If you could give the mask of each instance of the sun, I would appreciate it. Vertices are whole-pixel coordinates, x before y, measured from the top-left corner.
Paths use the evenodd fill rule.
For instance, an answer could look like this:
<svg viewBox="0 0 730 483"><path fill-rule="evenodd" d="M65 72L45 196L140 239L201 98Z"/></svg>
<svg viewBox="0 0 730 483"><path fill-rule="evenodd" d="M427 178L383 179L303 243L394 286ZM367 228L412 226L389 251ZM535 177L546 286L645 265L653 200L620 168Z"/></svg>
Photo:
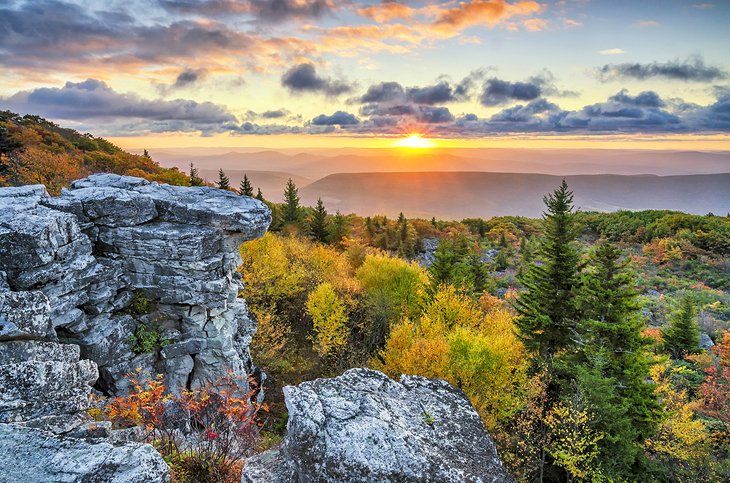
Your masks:
<svg viewBox="0 0 730 483"><path fill-rule="evenodd" d="M434 146L433 142L423 137L423 134L415 133L407 134L406 137L396 142L395 146L399 147L410 148L422 149L426 148L430 148Z"/></svg>

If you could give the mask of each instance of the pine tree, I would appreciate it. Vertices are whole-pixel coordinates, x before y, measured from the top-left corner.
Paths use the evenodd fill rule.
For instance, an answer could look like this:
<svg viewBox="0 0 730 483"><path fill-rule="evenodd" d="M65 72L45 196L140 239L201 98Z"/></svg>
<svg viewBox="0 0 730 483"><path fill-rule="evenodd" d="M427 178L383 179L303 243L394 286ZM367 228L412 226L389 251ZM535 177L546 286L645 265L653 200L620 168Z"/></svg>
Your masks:
<svg viewBox="0 0 730 483"><path fill-rule="evenodd" d="M320 197L316 205L310 225L310 235L313 240L322 243L326 243L328 236L327 211Z"/></svg>
<svg viewBox="0 0 730 483"><path fill-rule="evenodd" d="M554 356L567 349L571 348L578 318L577 300L579 255L574 243L578 236L572 211L573 194L563 179L561 186L543 199L548 211L544 214L545 236L539 251L542 265L531 263L521 281L526 290L516 301L515 306L518 313L515 323L520 338L528 350L535 354L537 365L546 364L550 369Z"/></svg>
<svg viewBox="0 0 730 483"><path fill-rule="evenodd" d="M337 210L335 215L332 220L330 227L330 242L334 244L338 244L347 234L347 229L345 217Z"/></svg>
<svg viewBox="0 0 730 483"><path fill-rule="evenodd" d="M434 254L434 259L428 270L432 288L434 292L440 285L449 283L451 280L451 275L454 265L455 258L453 250L450 243L447 240L441 239Z"/></svg>
<svg viewBox="0 0 730 483"><path fill-rule="evenodd" d="M222 169L219 169L219 179L217 183L216 184L218 188L218 189L225 190L230 190L230 181L228 177L227 177Z"/></svg>
<svg viewBox="0 0 730 483"><path fill-rule="evenodd" d="M264 197L260 188L259 187L255 198L260 201L265 201Z"/></svg>
<svg viewBox="0 0 730 483"><path fill-rule="evenodd" d="M253 197L253 189L249 179L248 178L246 174L244 174L244 176L240 183L240 185L239 194L243 196Z"/></svg>
<svg viewBox="0 0 730 483"><path fill-rule="evenodd" d="M696 323L697 313L695 305L692 299L687 295L682 301L679 309L673 318L669 327L663 333L664 345L674 358L680 359L690 354L699 352L699 329Z"/></svg>
<svg viewBox="0 0 730 483"><path fill-rule="evenodd" d="M506 233L503 231L502 230L499 242L499 246L503 248L508 248L509 245L506 237Z"/></svg>
<svg viewBox="0 0 730 483"><path fill-rule="evenodd" d="M580 350L569 362L575 371L579 389L597 414L602 415L594 425L606 436L599 444L600 450L599 460L607 475L619 480L629 479L636 474L643 459L644 440L655 432L659 416L659 405L652 385L644 383L649 377L649 359L646 349L647 341L642 335L643 325L633 277L628 268L629 260L621 261L622 251L610 242L598 246L590 258L588 270L584 273L579 305L584 318L579 326Z"/></svg>
<svg viewBox="0 0 730 483"><path fill-rule="evenodd" d="M193 163L190 163L190 171L189 178L191 186L204 186L205 184L204 180L199 176L198 170Z"/></svg>
<svg viewBox="0 0 730 483"><path fill-rule="evenodd" d="M284 223L295 223L299 221L300 211L300 204L299 206L300 199L298 195L298 190L291 178L287 182L284 193L284 200L285 204L283 218Z"/></svg>

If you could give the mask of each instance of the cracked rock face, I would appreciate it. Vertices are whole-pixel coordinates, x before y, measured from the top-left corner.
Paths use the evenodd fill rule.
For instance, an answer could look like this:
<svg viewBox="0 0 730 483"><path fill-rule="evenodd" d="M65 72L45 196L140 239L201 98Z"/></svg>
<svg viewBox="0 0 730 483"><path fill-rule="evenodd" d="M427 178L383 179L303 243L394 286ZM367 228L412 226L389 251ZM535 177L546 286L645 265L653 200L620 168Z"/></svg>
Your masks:
<svg viewBox="0 0 730 483"><path fill-rule="evenodd" d="M100 376L97 387L112 395L123 395L128 389L124 376L140 367L144 374L162 373L173 392L186 387L194 388L229 371L244 375L254 370L247 347L256 325L249 317L244 300L237 298L242 285L236 269L240 262L239 245L264 234L272 218L269 209L258 200L207 187L180 187L148 183L145 179L107 174L98 174L75 182L58 197L50 197L41 185L0 189L0 290L13 294L0 305L0 340L31 338L44 334L80 346L81 357L96 362ZM12 307L21 299L30 299L41 294L50 311L51 328L30 317L14 318ZM152 334L152 344L140 344L138 334ZM41 309L27 302L28 316ZM140 298L146 301L142 310L134 305Z"/></svg>
<svg viewBox="0 0 730 483"><path fill-rule="evenodd" d="M90 408L91 385L98 378L97 365L91 360L80 360L80 346L58 343L50 319L50 304L42 292L20 292L0 291L0 316L7 329L0 341L0 457L0 481L27 482L51 481L146 482L165 482L169 480L169 470L161 457L152 446L133 442L116 443L110 422L95 422L84 412Z"/></svg>
<svg viewBox="0 0 730 483"><path fill-rule="evenodd" d="M479 417L464 394L444 381L404 375L398 383L379 372L366 369L352 369L337 378L311 381L284 390L289 417L287 432L282 446L249 459L244 469L242 481L251 483L296 481L303 482L395 481L406 482L507 482L513 481L502 465L495 448Z"/></svg>

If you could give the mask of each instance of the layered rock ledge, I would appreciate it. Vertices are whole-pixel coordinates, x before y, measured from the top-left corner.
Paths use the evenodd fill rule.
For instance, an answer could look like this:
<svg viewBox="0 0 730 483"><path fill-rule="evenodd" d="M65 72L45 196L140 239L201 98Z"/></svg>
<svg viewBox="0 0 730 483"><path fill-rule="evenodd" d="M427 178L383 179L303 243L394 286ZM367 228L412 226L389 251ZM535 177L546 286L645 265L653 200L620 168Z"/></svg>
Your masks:
<svg viewBox="0 0 730 483"><path fill-rule="evenodd" d="M0 397L0 481L25 482L53 481L142 482L162 483L169 480L169 469L157 451L150 445L123 441L120 432L112 431L110 422L95 422L84 412L90 408L91 385L98 377L97 365L89 360L80 360L79 346L57 342L50 318L50 304L42 292L0 292Z"/></svg>
<svg viewBox="0 0 730 483"><path fill-rule="evenodd" d="M148 182L144 179L108 174L98 174L75 182L58 197L50 197L42 185L0 189L0 289L20 294L42 293L48 301L53 332L64 342L79 345L81 357L96 362L100 376L95 387L113 396L126 393L125 375L140 367L147 374L163 373L170 389L194 388L229 371L249 375L254 369L247 349L256 324L248 317L245 302L237 296L242 287L236 268L240 264L239 246L244 241L263 236L272 218L269 209L258 200L207 187L178 187ZM0 340L19 334L16 322L9 320L0 324ZM33 323L21 330L34 331Z"/></svg>
<svg viewBox="0 0 730 483"><path fill-rule="evenodd" d="M242 479L244 483L325 482L380 482L384 481L415 482L513 482L499 459L495 446L478 415L462 392L444 381L404 375L399 383L376 371L365 369L351 369L339 377L305 382L296 387L286 387L284 391L289 415L287 433L281 446L249 459L244 469Z"/></svg>

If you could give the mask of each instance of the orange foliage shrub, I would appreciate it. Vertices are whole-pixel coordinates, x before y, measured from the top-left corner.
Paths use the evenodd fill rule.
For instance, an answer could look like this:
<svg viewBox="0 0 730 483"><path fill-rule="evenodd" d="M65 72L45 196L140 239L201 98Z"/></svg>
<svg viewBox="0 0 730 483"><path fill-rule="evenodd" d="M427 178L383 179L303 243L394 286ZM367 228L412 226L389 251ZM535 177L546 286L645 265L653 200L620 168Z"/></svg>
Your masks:
<svg viewBox="0 0 730 483"><path fill-rule="evenodd" d="M254 382L229 374L196 390L185 390L179 395L168 393L160 375L157 379L141 382L138 375L130 374L132 389L128 396L114 398L105 408L106 416L118 427L142 426L146 432L146 440L154 445L169 464L178 481L231 481L240 475L240 461L252 453L259 435L262 422L262 416L267 410L266 404L256 402L257 388Z"/></svg>

